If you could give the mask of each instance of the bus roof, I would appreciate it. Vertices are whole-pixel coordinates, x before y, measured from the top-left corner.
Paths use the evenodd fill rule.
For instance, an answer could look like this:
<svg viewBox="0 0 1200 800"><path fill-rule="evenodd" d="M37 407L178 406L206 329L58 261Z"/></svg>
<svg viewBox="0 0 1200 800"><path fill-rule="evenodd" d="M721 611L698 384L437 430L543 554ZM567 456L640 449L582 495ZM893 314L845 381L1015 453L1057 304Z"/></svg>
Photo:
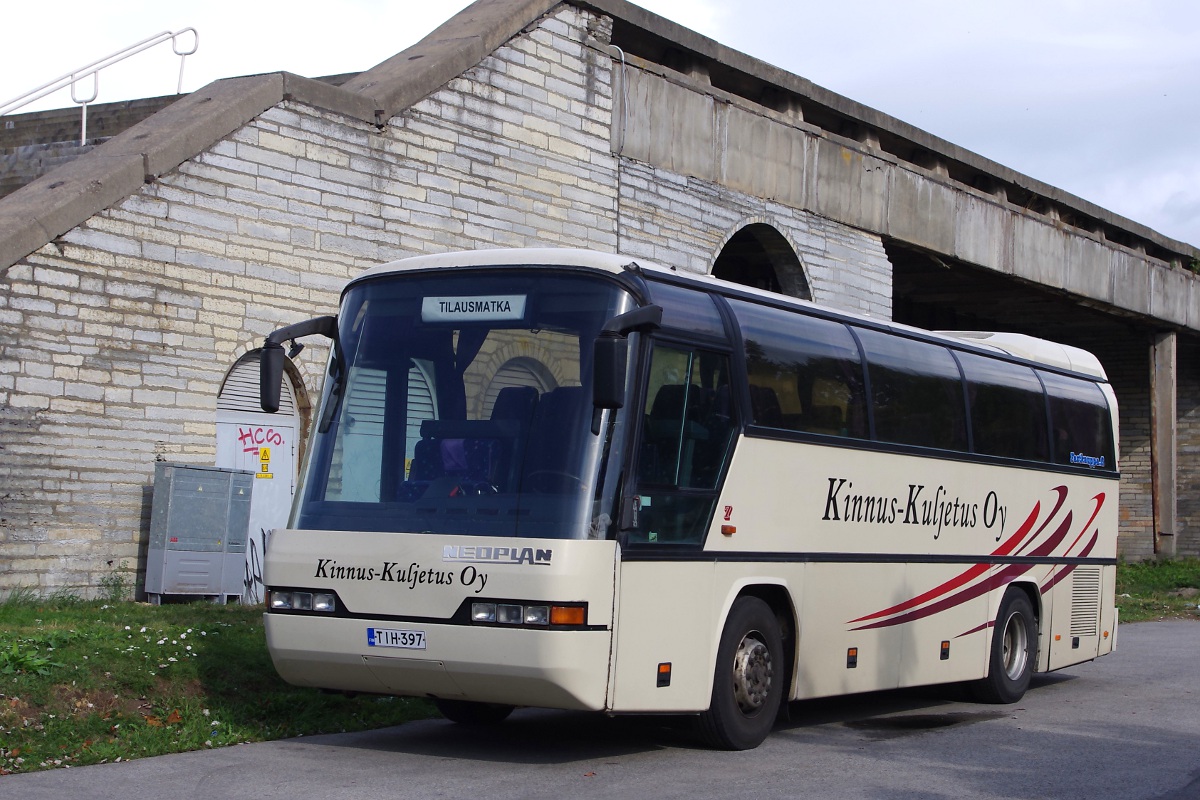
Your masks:
<svg viewBox="0 0 1200 800"><path fill-rule="evenodd" d="M1015 357L1097 377L1106 380L1106 375L1098 358L1086 350L1022 334L997 332L953 331L938 331L938 333L985 347L992 348Z"/></svg>
<svg viewBox="0 0 1200 800"><path fill-rule="evenodd" d="M401 259L372 267L355 277L351 283L391 272L451 267L534 266L567 266L592 268L619 274L630 264L636 263L643 267L649 265L644 260L631 257L580 249L558 248L498 248L425 255Z"/></svg>
<svg viewBox="0 0 1200 800"><path fill-rule="evenodd" d="M711 275L682 271L636 257L575 248L495 248L410 257L371 267L351 280L351 284L384 274L441 268L478 268L513 266L562 266L588 268L618 274L632 267L649 274L656 273L712 286L715 290L760 296L764 298L819 310L827 314L833 312L840 317L859 320L869 325L899 331L909 331L924 337L931 336L1005 354L1011 357L1107 380L1099 360L1088 351L1023 334L976 331L930 331L839 309L830 308L801 299L726 281Z"/></svg>

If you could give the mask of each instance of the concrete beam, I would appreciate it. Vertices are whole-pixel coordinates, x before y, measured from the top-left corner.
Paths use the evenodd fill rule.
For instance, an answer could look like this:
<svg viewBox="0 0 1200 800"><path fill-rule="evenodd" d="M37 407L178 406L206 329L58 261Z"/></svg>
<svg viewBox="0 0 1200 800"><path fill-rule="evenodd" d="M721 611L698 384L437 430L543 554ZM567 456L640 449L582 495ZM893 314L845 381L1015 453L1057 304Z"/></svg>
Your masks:
<svg viewBox="0 0 1200 800"><path fill-rule="evenodd" d="M1009 270L1013 275L1047 287L1062 288L1067 260L1067 235L1060 229L1030 215L1014 214L1012 232L1012 260Z"/></svg>
<svg viewBox="0 0 1200 800"><path fill-rule="evenodd" d="M736 190L799 208L807 204L803 174L810 137L798 128L780 124L764 116L753 114L736 106L725 104L719 108L725 117L725 147L721 162L721 182Z"/></svg>
<svg viewBox="0 0 1200 800"><path fill-rule="evenodd" d="M1103 302L1110 305L1114 304L1111 253L1111 248L1099 240L1076 235L1067 237L1066 245L1067 253L1062 284L1062 288L1069 292Z"/></svg>
<svg viewBox="0 0 1200 800"><path fill-rule="evenodd" d="M1013 221L1016 215L1006 207L1003 201L964 192L956 194L956 207L954 215L954 248L948 253L963 262L990 267L999 271L1011 262L1011 248Z"/></svg>
<svg viewBox="0 0 1200 800"><path fill-rule="evenodd" d="M891 181L888 200L886 234L926 249L948 254L954 252L956 236L957 191L944 183L929 179L901 166L891 169Z"/></svg>
<svg viewBox="0 0 1200 800"><path fill-rule="evenodd" d="M623 155L677 172L710 181L719 179L717 129L714 99L706 94L693 91L678 84L639 70L628 70L627 110L628 120L622 150Z"/></svg>
<svg viewBox="0 0 1200 800"><path fill-rule="evenodd" d="M282 100L284 83L282 72L256 76L216 81L188 95L115 137L97 150L108 157L134 155L144 158L145 179L152 180L208 148Z"/></svg>
<svg viewBox="0 0 1200 800"><path fill-rule="evenodd" d="M1001 196L963 186L935 171L918 169L852 139L835 136L771 110L757 109L748 101L630 55L628 107L619 124L614 121L613 146L623 156L819 214L851 226L964 261L1163 323L1200 330L1200 311L1196 311L1200 285L1196 276L1059 221L1053 210L1043 214L1014 207Z"/></svg>
<svg viewBox="0 0 1200 800"><path fill-rule="evenodd" d="M1159 558L1169 559L1176 555L1177 509L1177 392L1178 388L1177 365L1177 335L1171 332L1156 335L1151 350L1151 472L1155 543L1154 551Z"/></svg>
<svg viewBox="0 0 1200 800"><path fill-rule="evenodd" d="M826 138L816 138L813 146L809 148L810 158L806 171L808 184L806 195L809 199L809 209L816 213L852 226L876 232L886 231L887 212L890 202L889 191L891 164L866 152Z"/></svg>
<svg viewBox="0 0 1200 800"><path fill-rule="evenodd" d="M1148 265L1151 293L1151 309L1153 316L1164 322L1185 327L1189 319L1189 309L1187 303L1190 298L1189 285L1195 283L1195 277L1189 273L1150 261Z"/></svg>
<svg viewBox="0 0 1200 800"><path fill-rule="evenodd" d="M1164 236L1147 227L1053 186L1043 183L902 121L819 86L806 79L754 58L643 9L625 0L567 0L577 5L590 8L621 20L671 42L676 47L721 64L724 71L738 73L750 79L798 96L810 107L821 107L848 121L913 143L918 150L934 153L944 162L961 164L991 177L999 184L1013 185L1110 226L1127 232L1166 250L1181 254L1187 259L1200 257L1200 248Z"/></svg>

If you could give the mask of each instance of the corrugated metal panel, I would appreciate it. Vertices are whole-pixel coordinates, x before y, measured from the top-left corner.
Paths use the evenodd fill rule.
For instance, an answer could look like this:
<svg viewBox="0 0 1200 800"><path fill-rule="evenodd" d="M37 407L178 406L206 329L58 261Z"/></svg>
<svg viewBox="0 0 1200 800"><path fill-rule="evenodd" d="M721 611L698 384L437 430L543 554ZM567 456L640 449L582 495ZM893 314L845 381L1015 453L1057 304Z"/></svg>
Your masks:
<svg viewBox="0 0 1200 800"><path fill-rule="evenodd" d="M1097 635L1100 606L1100 591L1101 581L1099 568L1077 568L1072 577L1072 586L1071 627L1070 632L1072 636L1088 637Z"/></svg>
<svg viewBox="0 0 1200 800"><path fill-rule="evenodd" d="M242 356L228 374L218 396L217 410L263 413L259 399L259 352L255 351ZM279 413L292 416L296 415L296 403L294 389L290 380L285 375L282 384Z"/></svg>

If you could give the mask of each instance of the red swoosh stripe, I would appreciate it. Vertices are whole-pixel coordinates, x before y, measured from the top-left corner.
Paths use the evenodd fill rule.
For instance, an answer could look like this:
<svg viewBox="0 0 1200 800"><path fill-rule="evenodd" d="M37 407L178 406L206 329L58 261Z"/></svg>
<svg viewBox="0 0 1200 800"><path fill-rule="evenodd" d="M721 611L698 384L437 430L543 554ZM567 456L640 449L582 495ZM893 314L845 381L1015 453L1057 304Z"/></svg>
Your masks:
<svg viewBox="0 0 1200 800"><path fill-rule="evenodd" d="M899 604L863 617L850 620L847 624L880 620L850 629L856 631L889 627L924 618L967 602L1008 583L1031 570L1035 565L1010 564L984 580L918 610L914 609L964 586L987 572L992 565L976 564L942 584ZM1039 501L1020 528L991 555L1008 555L1015 547L1018 554L1032 545L1058 515L1064 504L1068 493L1066 485L1053 488L1058 500L1033 537L1028 535L1039 516L1041 506ZM1072 528L1073 512L1069 511L1047 539L1039 544L1029 553L1029 557L1044 557L1050 555L1066 538ZM1092 514L1068 549L1075 546L1096 518L1106 498L1103 492L1092 498L1097 502ZM1089 553L1096 540L1094 536L1086 549ZM1049 585L1061 580L1061 576L1054 579Z"/></svg>
<svg viewBox="0 0 1200 800"><path fill-rule="evenodd" d="M940 585L904 602L878 612L852 620L847 624L852 624L888 616L907 610L962 586L984 573L990 568L990 564L977 564ZM1026 520L1011 537L1002 544L992 555L1006 555L1022 541L1032 528L1040 512L1041 504L1037 502Z"/></svg>

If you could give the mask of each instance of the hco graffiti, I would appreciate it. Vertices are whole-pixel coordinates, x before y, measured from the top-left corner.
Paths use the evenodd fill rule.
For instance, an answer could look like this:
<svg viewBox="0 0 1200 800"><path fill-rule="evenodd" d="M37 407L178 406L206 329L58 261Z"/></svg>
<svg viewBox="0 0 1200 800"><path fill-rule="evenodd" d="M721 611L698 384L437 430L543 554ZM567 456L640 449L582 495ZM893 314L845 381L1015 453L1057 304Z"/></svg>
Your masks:
<svg viewBox="0 0 1200 800"><path fill-rule="evenodd" d="M282 434L269 427L238 427L238 441L242 444L244 453L257 453L262 445L276 446L282 446L284 439Z"/></svg>

